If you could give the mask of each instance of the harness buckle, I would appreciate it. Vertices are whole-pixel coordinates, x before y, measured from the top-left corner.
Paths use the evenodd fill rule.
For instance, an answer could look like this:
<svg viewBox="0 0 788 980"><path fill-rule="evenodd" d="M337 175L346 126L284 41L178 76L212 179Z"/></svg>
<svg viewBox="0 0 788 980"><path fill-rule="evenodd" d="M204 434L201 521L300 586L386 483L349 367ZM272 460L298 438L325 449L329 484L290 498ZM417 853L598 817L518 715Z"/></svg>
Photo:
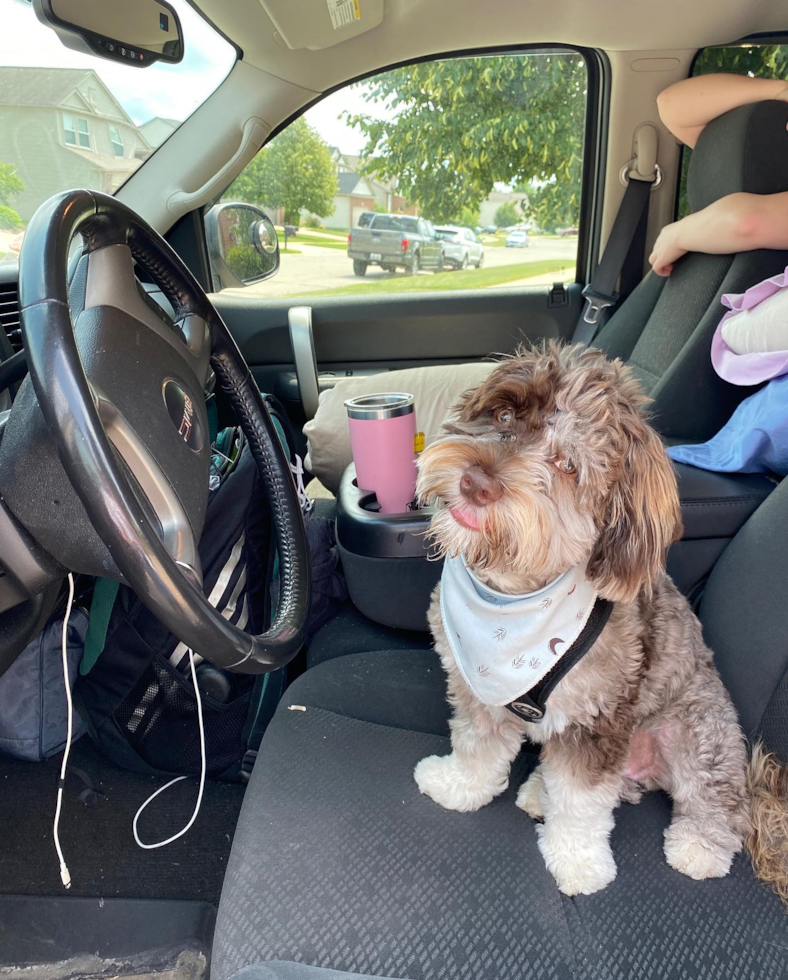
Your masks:
<svg viewBox="0 0 788 980"><path fill-rule="evenodd" d="M590 283L582 291L582 295L586 301L586 306L583 313L583 320L589 324L594 325L598 323L600 315L604 310L615 305L618 301L620 297L617 293L610 295L603 294L592 289Z"/></svg>
<svg viewBox="0 0 788 980"><path fill-rule="evenodd" d="M509 710L523 720L527 722L540 722L544 716L544 709L539 706L528 694L524 694L514 701L506 705Z"/></svg>

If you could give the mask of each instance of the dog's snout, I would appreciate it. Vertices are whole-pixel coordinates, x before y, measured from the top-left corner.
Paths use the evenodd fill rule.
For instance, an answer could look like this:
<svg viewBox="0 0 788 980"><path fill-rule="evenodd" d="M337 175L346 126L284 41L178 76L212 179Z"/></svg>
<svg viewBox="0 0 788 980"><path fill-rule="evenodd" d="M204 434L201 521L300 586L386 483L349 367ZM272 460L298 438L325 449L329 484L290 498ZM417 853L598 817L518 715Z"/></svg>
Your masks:
<svg viewBox="0 0 788 980"><path fill-rule="evenodd" d="M490 475L480 465L473 465L466 470L460 480L460 490L463 496L476 506L483 507L495 502L502 496L503 488L499 481Z"/></svg>

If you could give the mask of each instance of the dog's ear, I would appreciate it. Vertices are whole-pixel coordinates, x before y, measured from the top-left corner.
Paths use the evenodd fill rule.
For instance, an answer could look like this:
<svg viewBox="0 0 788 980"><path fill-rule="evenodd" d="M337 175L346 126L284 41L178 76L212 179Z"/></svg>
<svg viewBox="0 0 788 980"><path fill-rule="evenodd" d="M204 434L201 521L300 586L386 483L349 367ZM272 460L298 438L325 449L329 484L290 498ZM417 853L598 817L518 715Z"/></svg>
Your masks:
<svg viewBox="0 0 788 980"><path fill-rule="evenodd" d="M602 530L589 562L588 573L602 597L613 600L633 601L643 589L650 591L652 581L664 570L666 551L670 544L682 536L682 521L676 476L672 465L657 434L636 411L627 412L624 429L626 448L621 472L609 500Z"/></svg>

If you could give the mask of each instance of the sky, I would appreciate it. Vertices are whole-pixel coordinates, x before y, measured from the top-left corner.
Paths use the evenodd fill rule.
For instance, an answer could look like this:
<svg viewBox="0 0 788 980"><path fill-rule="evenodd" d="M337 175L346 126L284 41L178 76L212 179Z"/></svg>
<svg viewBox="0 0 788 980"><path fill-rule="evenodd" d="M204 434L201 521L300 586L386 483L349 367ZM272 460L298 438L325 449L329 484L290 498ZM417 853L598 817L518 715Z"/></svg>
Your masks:
<svg viewBox="0 0 788 980"><path fill-rule="evenodd" d="M144 69L135 68L69 49L62 44L55 32L40 23L29 5L18 0L0 0L0 66L15 66L93 68L137 125L157 115L184 120L203 102L228 74L235 60L235 50L218 35L182 0L169 0L180 16L185 42L185 54L182 63L170 65L158 63Z"/></svg>

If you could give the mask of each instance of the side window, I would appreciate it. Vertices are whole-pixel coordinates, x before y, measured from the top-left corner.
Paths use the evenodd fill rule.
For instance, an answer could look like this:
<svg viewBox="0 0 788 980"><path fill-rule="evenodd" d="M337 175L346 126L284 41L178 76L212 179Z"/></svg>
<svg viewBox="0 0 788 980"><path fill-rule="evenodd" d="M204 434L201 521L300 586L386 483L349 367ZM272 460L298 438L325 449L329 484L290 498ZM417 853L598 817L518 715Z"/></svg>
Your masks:
<svg viewBox="0 0 788 980"><path fill-rule="evenodd" d="M788 76L788 45L784 44L748 44L724 45L706 48L699 51L692 68L692 76L721 72L767 78L784 78ZM690 148L685 146L682 150L681 163L681 172L676 212L677 218L685 217L690 211L686 190L688 169L692 152Z"/></svg>
<svg viewBox="0 0 788 980"><path fill-rule="evenodd" d="M441 59L393 69L341 89L310 108L269 142L223 195L223 201L243 202L263 209L275 223L283 250L279 275L257 287L261 296L369 294L537 285L575 279L589 70L581 54L567 47L510 54ZM528 232L529 250L505 247L511 231ZM470 253L457 246L463 242L479 243ZM457 228L454 238L434 229Z"/></svg>

